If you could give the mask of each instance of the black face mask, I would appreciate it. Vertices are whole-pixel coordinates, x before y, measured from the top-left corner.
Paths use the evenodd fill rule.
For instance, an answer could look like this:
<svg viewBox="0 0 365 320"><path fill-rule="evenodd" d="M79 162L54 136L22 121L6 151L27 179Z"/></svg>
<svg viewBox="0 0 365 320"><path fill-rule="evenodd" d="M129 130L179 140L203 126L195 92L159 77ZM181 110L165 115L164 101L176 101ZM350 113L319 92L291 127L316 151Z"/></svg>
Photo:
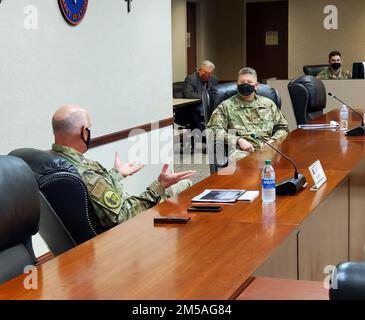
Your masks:
<svg viewBox="0 0 365 320"><path fill-rule="evenodd" d="M87 148L87 150L89 149L91 140L91 133L89 129L85 127L85 128L88 133L87 139L86 140L84 139L83 130L81 132L81 138L85 144Z"/></svg>
<svg viewBox="0 0 365 320"><path fill-rule="evenodd" d="M255 93L255 86L247 83L243 84L239 84L238 87L238 91L241 95L246 96L250 96L254 91Z"/></svg>
<svg viewBox="0 0 365 320"><path fill-rule="evenodd" d="M332 63L331 66L334 70L337 70L341 68L341 63Z"/></svg>

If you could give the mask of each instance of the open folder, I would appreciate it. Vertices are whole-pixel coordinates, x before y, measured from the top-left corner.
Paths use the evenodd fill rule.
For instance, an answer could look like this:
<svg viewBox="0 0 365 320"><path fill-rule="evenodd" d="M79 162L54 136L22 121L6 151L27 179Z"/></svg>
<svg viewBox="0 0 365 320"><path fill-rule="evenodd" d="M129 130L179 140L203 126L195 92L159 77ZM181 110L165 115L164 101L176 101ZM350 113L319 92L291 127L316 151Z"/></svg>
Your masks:
<svg viewBox="0 0 365 320"><path fill-rule="evenodd" d="M197 196L192 199L193 202L210 202L229 203L236 202L239 197L246 192L243 190L221 189L208 189L203 192Z"/></svg>

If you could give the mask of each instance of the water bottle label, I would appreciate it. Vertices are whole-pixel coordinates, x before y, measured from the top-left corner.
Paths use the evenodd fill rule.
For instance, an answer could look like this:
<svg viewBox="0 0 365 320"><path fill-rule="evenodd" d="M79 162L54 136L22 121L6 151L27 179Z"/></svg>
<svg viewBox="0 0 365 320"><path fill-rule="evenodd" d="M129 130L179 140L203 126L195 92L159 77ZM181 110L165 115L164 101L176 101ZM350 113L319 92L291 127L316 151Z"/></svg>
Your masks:
<svg viewBox="0 0 365 320"><path fill-rule="evenodd" d="M265 178L263 179L262 180L262 185L263 189L271 189L276 188L276 186L275 179L269 179Z"/></svg>
<svg viewBox="0 0 365 320"><path fill-rule="evenodd" d="M343 119L348 119L348 112L346 111L342 111L340 114L340 118Z"/></svg>

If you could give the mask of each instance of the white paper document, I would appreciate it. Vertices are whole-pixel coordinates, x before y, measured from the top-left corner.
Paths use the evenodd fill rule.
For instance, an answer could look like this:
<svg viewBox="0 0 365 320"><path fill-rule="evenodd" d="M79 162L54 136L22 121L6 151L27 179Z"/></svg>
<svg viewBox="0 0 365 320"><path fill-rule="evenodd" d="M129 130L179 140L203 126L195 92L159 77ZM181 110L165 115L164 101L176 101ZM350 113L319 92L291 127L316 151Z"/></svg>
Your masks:
<svg viewBox="0 0 365 320"><path fill-rule="evenodd" d="M259 196L260 192L258 191L246 191L236 200L241 201L248 201L252 202L253 201Z"/></svg>

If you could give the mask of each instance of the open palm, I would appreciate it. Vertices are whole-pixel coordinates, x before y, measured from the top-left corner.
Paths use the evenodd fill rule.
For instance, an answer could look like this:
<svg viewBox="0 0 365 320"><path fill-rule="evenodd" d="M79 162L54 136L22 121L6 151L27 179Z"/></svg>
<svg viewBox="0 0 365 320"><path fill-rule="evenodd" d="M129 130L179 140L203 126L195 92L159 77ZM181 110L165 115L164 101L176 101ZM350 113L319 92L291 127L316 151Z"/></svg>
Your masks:
<svg viewBox="0 0 365 320"><path fill-rule="evenodd" d="M114 167L119 173L125 177L130 176L136 173L141 170L144 166L145 165L136 162L124 163L121 162L120 156L118 152L115 153L115 158Z"/></svg>
<svg viewBox="0 0 365 320"><path fill-rule="evenodd" d="M168 173L169 164L164 164L163 168L158 178L158 180L164 188L167 188L171 186L184 179L188 178L196 173L194 172L196 171L189 170L191 171L187 171L176 173Z"/></svg>

